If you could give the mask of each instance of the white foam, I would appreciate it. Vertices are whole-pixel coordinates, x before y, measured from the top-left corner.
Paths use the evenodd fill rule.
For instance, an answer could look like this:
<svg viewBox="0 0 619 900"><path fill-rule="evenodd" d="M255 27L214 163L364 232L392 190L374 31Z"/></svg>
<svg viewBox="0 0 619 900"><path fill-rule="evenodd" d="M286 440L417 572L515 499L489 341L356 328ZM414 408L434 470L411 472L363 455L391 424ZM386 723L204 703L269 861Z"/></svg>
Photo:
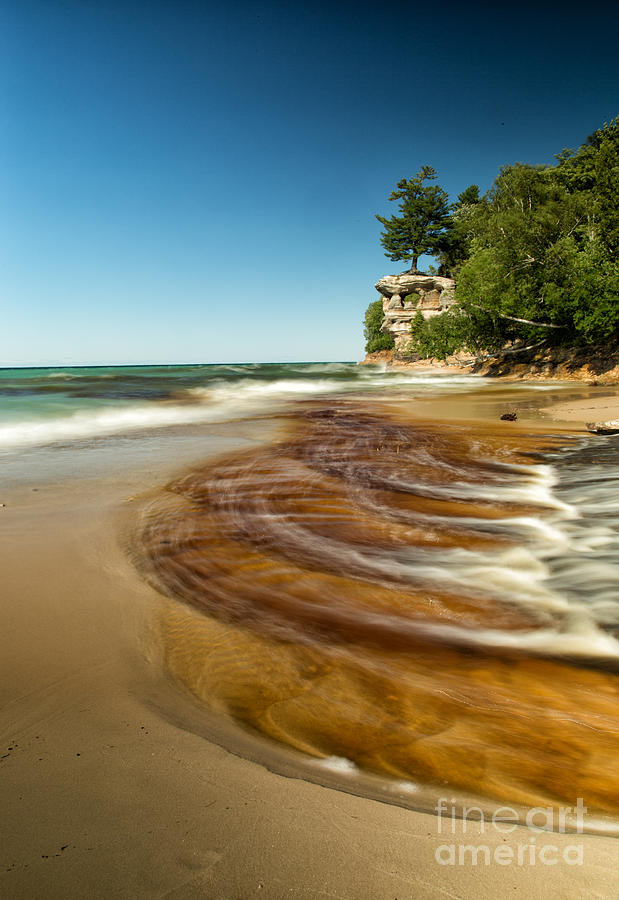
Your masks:
<svg viewBox="0 0 619 900"><path fill-rule="evenodd" d="M315 761L315 765L341 775L353 775L359 772L359 770L355 763L348 758L335 756L329 756L322 759Z"/></svg>
<svg viewBox="0 0 619 900"><path fill-rule="evenodd" d="M545 654L565 656L583 659L619 659L619 641L599 628L589 617L575 615L564 631L549 628L526 632L511 633L506 631L490 629L480 629L474 632L457 626L445 625L423 625L415 627L416 633L438 636L443 640L447 638L467 646L491 647L504 649L537 651Z"/></svg>
<svg viewBox="0 0 619 900"><path fill-rule="evenodd" d="M388 784L389 790L397 794L412 794L417 793L420 789L419 785L409 781L398 781Z"/></svg>
<svg viewBox="0 0 619 900"><path fill-rule="evenodd" d="M375 372L368 373L368 375L362 374L363 381L382 386L386 384L390 386L397 385L413 385L433 388L433 389L453 386L457 387L466 386L470 388L472 375L448 375L436 376L417 374L418 375L392 374L394 370L382 370L380 374L388 376L386 377L378 378Z"/></svg>
<svg viewBox="0 0 619 900"><path fill-rule="evenodd" d="M298 396L330 392L338 389L338 382L327 379L281 379L274 381L260 381L248 379L243 379L236 382L210 387L189 389L189 393L195 397L218 402L222 402L230 400L237 401L247 397L274 396L280 395L284 396L294 394Z"/></svg>
<svg viewBox="0 0 619 900"><path fill-rule="evenodd" d="M234 419L270 407L295 395L299 397L332 391L337 384L329 380L282 380L268 382L244 379L234 383L208 388L196 388L187 392L194 400L189 403L139 403L84 410L69 415L43 419L39 418L0 425L0 449L13 449L48 444L61 441L81 440L106 435L186 424L197 424Z"/></svg>
<svg viewBox="0 0 619 900"><path fill-rule="evenodd" d="M203 422L216 419L215 412L202 407L168 405L164 406L145 405L95 411L84 411L67 416L52 419L25 421L0 426L0 449L10 449L47 444L57 442L92 438L101 435L107 435L145 429Z"/></svg>
<svg viewBox="0 0 619 900"><path fill-rule="evenodd" d="M258 408L262 410L291 399L323 394L348 392L370 387L382 388L388 385L417 386L426 388L470 386L470 376L432 376L370 372L354 370L354 377L347 379L328 377L348 370L350 366L340 363L326 363L318 366L312 364L307 367L308 374L319 372L326 377L284 378L267 381L250 377L242 378L234 382L216 383L188 390L187 394L193 402L186 404L136 402L132 404L83 409L70 415L26 420L0 425L0 449L12 449L87 438L135 430L238 418ZM83 377L77 373L60 371L49 373L45 377L61 381ZM97 379L113 378L115 373L98 374ZM294 370L302 374L307 369L300 363ZM248 366L236 369L246 373Z"/></svg>

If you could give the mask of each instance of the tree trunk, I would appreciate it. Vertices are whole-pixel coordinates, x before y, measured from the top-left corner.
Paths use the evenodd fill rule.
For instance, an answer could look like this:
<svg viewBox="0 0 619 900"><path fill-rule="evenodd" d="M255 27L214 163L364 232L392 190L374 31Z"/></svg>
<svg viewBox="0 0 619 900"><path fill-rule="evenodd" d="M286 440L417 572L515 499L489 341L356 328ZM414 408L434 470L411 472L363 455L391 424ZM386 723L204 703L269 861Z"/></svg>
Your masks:
<svg viewBox="0 0 619 900"><path fill-rule="evenodd" d="M538 322L522 318L499 313L494 313L499 317L507 320L531 325L537 327L556 329L563 329L565 326L549 323ZM481 305L472 303L471 306L492 315L492 311L487 309Z"/></svg>
<svg viewBox="0 0 619 900"><path fill-rule="evenodd" d="M403 274L420 274L419 270L417 266L418 256L413 256L411 260L411 267Z"/></svg>

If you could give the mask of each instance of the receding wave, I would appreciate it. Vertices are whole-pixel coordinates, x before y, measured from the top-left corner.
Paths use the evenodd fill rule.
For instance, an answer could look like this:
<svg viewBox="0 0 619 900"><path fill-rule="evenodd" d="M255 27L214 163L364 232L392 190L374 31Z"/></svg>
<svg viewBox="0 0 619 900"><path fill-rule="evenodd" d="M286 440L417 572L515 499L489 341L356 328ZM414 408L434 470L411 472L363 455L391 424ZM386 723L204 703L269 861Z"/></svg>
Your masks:
<svg viewBox="0 0 619 900"><path fill-rule="evenodd" d="M123 409L113 409L101 411L86 411L65 417L61 417L7 424L0 426L0 449L12 449L80 439L85 439L137 430L203 422L213 420L214 416L205 410L201 409L190 410L182 406L141 407L137 406Z"/></svg>
<svg viewBox="0 0 619 900"><path fill-rule="evenodd" d="M141 534L148 575L163 593L182 602L167 613L163 625L167 663L172 673L208 706L252 730L324 761L323 767L367 770L409 785L421 784L524 804L585 802L600 813L619 812L619 619L615 580L619 538L614 511L596 514L594 542L602 556L591 558L587 512L578 467L552 461L553 441L511 430L509 439L483 426L412 424L396 412L373 414L356 400L339 397L325 410L317 399L299 411L292 438L265 449L248 451L191 472L174 482L146 511ZM581 563L587 567L587 582L571 584L571 572ZM537 457L542 448L551 462Z"/></svg>
<svg viewBox="0 0 619 900"><path fill-rule="evenodd" d="M71 372L52 373L23 379L0 380L0 393L24 403L22 415L0 423L0 449L12 449L176 425L216 422L274 410L293 399L325 394L385 387L385 376L379 373L369 374L347 363L299 366L235 366L192 367L188 373L137 375L130 371L75 374ZM396 374L388 377L388 384L417 386L421 392L437 388L428 378ZM469 385L464 378L441 378L441 388L460 390Z"/></svg>

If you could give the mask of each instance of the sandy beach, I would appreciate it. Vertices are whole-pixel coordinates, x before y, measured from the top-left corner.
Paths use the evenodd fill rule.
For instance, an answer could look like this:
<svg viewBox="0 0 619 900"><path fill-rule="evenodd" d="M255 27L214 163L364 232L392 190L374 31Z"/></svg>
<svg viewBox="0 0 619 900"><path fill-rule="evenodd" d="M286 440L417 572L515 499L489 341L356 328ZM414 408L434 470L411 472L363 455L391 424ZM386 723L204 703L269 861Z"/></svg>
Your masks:
<svg viewBox="0 0 619 900"><path fill-rule="evenodd" d="M35 450L11 467L0 510L2 570L0 720L0 763L3 787L0 896L17 900L29 898L247 898L464 898L528 897L607 898L615 896L619 868L616 838L589 834L534 833L521 825L510 831L472 821L450 821L278 773L230 751L191 729L190 700L180 696L163 671L153 628L163 598L140 577L126 548L134 503L141 496L196 461L264 441L268 429L261 423L173 430L146 454L136 439L100 451L95 444L51 454ZM563 400L552 395L552 407L541 411L551 395L528 396L518 404L519 417L541 431L549 424L571 433L584 430L584 422L619 418L618 389L579 387ZM484 845L494 861L490 865L450 862L451 845L456 859L460 847ZM501 861L501 847L528 846L522 865ZM478 416L496 415L507 402L499 395L475 408ZM542 847L554 864L539 860ZM428 400L418 406L426 414Z"/></svg>
<svg viewBox="0 0 619 900"><path fill-rule="evenodd" d="M619 419L619 399L617 389L613 391L604 392L601 396L592 395L586 399L580 399L568 402L555 404L549 412L557 420L567 422L599 423Z"/></svg>

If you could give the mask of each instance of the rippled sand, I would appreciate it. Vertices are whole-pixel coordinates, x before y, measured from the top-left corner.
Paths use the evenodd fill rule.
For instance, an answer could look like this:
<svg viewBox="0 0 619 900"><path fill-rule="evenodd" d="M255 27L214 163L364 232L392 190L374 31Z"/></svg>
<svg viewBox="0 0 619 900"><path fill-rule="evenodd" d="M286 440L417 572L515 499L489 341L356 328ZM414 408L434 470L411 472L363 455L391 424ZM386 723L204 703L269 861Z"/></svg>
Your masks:
<svg viewBox="0 0 619 900"><path fill-rule="evenodd" d="M412 423L395 407L373 412L350 398L329 409L310 403L298 411L290 438L265 449L245 451L176 479L146 511L141 534L148 578L177 603L167 605L162 624L166 659L171 673L205 704L247 728L315 757L344 757L363 769L392 778L522 804L574 804L580 796L591 810L615 813L619 810L619 681L612 653L572 628L569 604L545 586L539 548L562 540L557 521L566 513L550 489L547 468L531 457L554 440L494 426Z"/></svg>

